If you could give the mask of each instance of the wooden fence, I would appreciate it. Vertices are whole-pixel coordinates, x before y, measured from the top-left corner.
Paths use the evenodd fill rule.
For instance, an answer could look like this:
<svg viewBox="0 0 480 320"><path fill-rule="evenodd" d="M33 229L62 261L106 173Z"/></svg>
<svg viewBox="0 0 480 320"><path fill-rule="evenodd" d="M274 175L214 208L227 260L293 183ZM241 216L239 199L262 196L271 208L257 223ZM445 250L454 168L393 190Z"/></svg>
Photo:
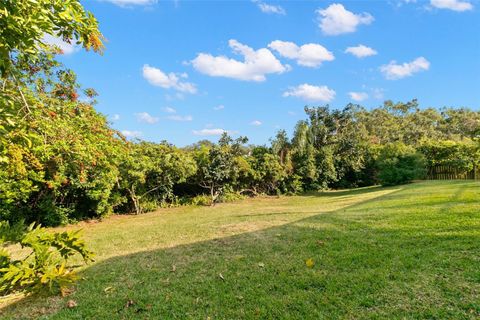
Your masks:
<svg viewBox="0 0 480 320"><path fill-rule="evenodd" d="M473 180L480 179L480 175L479 168L475 167L471 170L466 172L457 168L448 166L439 165L437 166L429 167L427 175L427 180L451 180L458 179L469 180L469 179Z"/></svg>

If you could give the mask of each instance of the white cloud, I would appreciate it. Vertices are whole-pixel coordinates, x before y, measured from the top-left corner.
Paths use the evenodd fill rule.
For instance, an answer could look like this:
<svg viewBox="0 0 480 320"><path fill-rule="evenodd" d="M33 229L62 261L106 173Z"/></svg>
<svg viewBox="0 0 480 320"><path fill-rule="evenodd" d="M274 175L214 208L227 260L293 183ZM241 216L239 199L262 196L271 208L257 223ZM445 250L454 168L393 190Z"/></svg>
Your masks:
<svg viewBox="0 0 480 320"><path fill-rule="evenodd" d="M175 121L192 121L193 119L194 118L190 115L183 116L179 115L170 115L172 116L168 116L167 119Z"/></svg>
<svg viewBox="0 0 480 320"><path fill-rule="evenodd" d="M371 24L374 20L373 16L367 13L356 14L345 9L345 7L341 4L332 4L325 9L318 9L316 12L318 16L319 25L324 34L329 35L336 35L355 32L358 26L364 24L366 25Z"/></svg>
<svg viewBox="0 0 480 320"><path fill-rule="evenodd" d="M217 111L222 110L226 107L223 105L219 105L215 107L213 107L213 110Z"/></svg>
<svg viewBox="0 0 480 320"><path fill-rule="evenodd" d="M431 0L430 3L433 7L441 9L448 9L459 12L468 11L473 9L473 5L468 1L454 0Z"/></svg>
<svg viewBox="0 0 480 320"><path fill-rule="evenodd" d="M250 125L257 126L261 126L262 124L262 122L258 120L255 120L251 122Z"/></svg>
<svg viewBox="0 0 480 320"><path fill-rule="evenodd" d="M348 47L345 51L345 53L349 53L359 58L362 58L375 55L377 54L377 51L372 48L360 44L360 45L353 47Z"/></svg>
<svg viewBox="0 0 480 320"><path fill-rule="evenodd" d="M366 100L369 97L367 93L363 92L350 92L348 93L351 99L358 102Z"/></svg>
<svg viewBox="0 0 480 320"><path fill-rule="evenodd" d="M143 134L142 132L138 131L123 130L122 132L121 130L122 135L123 135L128 138L138 138L142 136Z"/></svg>
<svg viewBox="0 0 480 320"><path fill-rule="evenodd" d="M428 70L430 66L430 62L422 56L410 62L401 64L397 64L396 61L391 61L389 64L381 66L380 69L386 78L390 80L396 80L411 76L415 73Z"/></svg>
<svg viewBox="0 0 480 320"><path fill-rule="evenodd" d="M162 108L163 111L167 113L176 113L176 109L175 109L171 107L166 107Z"/></svg>
<svg viewBox="0 0 480 320"><path fill-rule="evenodd" d="M67 55L71 54L79 50L80 48L79 46L72 43L68 43L64 41L60 38L49 34L44 34L42 41L46 44L55 46L62 50L62 54Z"/></svg>
<svg viewBox="0 0 480 320"><path fill-rule="evenodd" d="M203 136L216 136L221 135L225 132L227 132L226 130L217 128L216 129L212 128L211 129L207 129L195 130L192 131L194 135Z"/></svg>
<svg viewBox="0 0 480 320"><path fill-rule="evenodd" d="M109 2L122 7L134 6L136 5L140 6L144 6L151 5L157 3L157 0L99 0L102 1Z"/></svg>
<svg viewBox="0 0 480 320"><path fill-rule="evenodd" d="M158 119L160 118L151 116L149 113L145 112L140 112L142 113L135 113L138 123L139 122L151 124L157 123L160 120Z"/></svg>
<svg viewBox="0 0 480 320"><path fill-rule="evenodd" d="M284 8L278 5L271 5L259 0L252 0L252 2L256 3L260 10L265 13L271 14L286 15L286 12Z"/></svg>
<svg viewBox="0 0 480 320"><path fill-rule="evenodd" d="M317 101L328 102L332 101L335 97L336 93L334 90L330 89L326 86L316 86L308 84L302 84L291 88L287 91L283 93L284 97L294 96L308 101Z"/></svg>
<svg viewBox="0 0 480 320"><path fill-rule="evenodd" d="M269 49L263 48L255 50L232 39L233 40L229 40L229 45L235 53L244 57L244 61L240 61L222 56L212 56L211 54L203 53L198 54L196 58L191 61L195 69L201 73L216 77L224 77L247 81L265 81L267 74L275 73L279 74L289 70L288 66L282 65L280 61L273 55Z"/></svg>
<svg viewBox="0 0 480 320"><path fill-rule="evenodd" d="M181 92L193 94L197 92L197 88L194 84L187 82L182 82L177 74L173 73L166 74L161 70L157 68L149 66L148 64L143 66L143 76L150 84L167 89L173 88L174 89Z"/></svg>
<svg viewBox="0 0 480 320"><path fill-rule="evenodd" d="M110 116L110 120L113 121L118 121L120 119L120 115L118 114L114 114Z"/></svg>
<svg viewBox="0 0 480 320"><path fill-rule="evenodd" d="M310 67L317 67L321 65L324 61L333 61L335 58L333 54L328 50L324 47L318 44L311 43L305 44L300 47L294 43L285 41L275 40L268 45L268 47L278 52L282 56L291 59L295 59L299 65Z"/></svg>

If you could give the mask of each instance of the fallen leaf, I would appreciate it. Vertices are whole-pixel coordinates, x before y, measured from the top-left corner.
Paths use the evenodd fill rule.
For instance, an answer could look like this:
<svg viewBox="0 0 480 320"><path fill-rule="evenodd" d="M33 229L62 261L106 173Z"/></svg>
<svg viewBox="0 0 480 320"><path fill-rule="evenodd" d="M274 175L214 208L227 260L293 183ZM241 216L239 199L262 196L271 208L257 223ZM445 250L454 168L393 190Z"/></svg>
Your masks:
<svg viewBox="0 0 480 320"><path fill-rule="evenodd" d="M61 296L64 297L68 296L69 295L74 291L73 288L61 288Z"/></svg>
<svg viewBox="0 0 480 320"><path fill-rule="evenodd" d="M265 266L266 265L262 262L258 263L258 265L260 268L264 268Z"/></svg>
<svg viewBox="0 0 480 320"><path fill-rule="evenodd" d="M221 278L224 282L225 280L225 279L223 275L221 274L223 273L219 273L220 280Z"/></svg>
<svg viewBox="0 0 480 320"><path fill-rule="evenodd" d="M308 268L312 268L314 265L315 264L313 259L311 258L310 258L306 260L305 263Z"/></svg>
<svg viewBox="0 0 480 320"><path fill-rule="evenodd" d="M171 272L175 272L176 270L176 265L172 265Z"/></svg>
<svg viewBox="0 0 480 320"><path fill-rule="evenodd" d="M68 308L73 308L77 307L77 305L76 301L72 300L68 300L67 304L66 304Z"/></svg>
<svg viewBox="0 0 480 320"><path fill-rule="evenodd" d="M128 308L134 305L136 303L132 300L131 299L127 300L127 301L125 305L125 308Z"/></svg>
<svg viewBox="0 0 480 320"><path fill-rule="evenodd" d="M105 293L107 293L114 290L114 288L112 287L106 287L104 290Z"/></svg>

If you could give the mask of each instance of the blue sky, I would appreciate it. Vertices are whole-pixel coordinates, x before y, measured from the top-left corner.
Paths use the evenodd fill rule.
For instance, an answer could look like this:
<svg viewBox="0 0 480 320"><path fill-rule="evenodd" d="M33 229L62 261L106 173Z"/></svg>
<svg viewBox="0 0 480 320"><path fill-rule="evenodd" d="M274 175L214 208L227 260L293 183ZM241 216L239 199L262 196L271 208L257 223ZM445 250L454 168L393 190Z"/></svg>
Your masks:
<svg viewBox="0 0 480 320"><path fill-rule="evenodd" d="M181 147L204 138L214 140L225 130L235 135L247 135L252 143L263 144L281 127L291 133L296 122L304 117L303 106L330 104L332 108L340 108L351 102L357 102L368 108L379 106L384 100L405 101L418 97L422 107L467 106L477 110L480 106L480 5L478 1L456 0L324 1L215 1L89 0L82 3L94 13L107 40L105 54L101 56L66 46L62 61L77 72L81 85L96 88L100 95L97 109L108 116L114 127L129 136L154 141L167 140Z"/></svg>

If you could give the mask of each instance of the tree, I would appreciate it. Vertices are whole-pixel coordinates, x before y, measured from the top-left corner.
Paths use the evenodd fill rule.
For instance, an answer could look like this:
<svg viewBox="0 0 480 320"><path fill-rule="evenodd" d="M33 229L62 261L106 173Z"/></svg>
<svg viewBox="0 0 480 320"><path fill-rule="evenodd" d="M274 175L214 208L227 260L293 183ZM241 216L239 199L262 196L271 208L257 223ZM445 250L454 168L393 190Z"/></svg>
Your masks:
<svg viewBox="0 0 480 320"><path fill-rule="evenodd" d="M93 109L93 100L82 102L78 100L81 91L73 71L62 69L54 57L60 51L43 43L44 34L57 36L68 42L74 42L101 52L103 47L97 21L91 14L85 11L78 0L54 0L18 1L6 0L0 3L0 176L0 206L2 219L41 221L48 225L62 223L74 218L103 215L111 211L110 195L116 178L115 156L108 156L118 146L116 132L108 127L105 118ZM94 98L94 90L85 90L85 97Z"/></svg>
<svg viewBox="0 0 480 320"><path fill-rule="evenodd" d="M426 172L425 163L425 158L413 148L402 143L385 144L381 149L377 160L377 164L379 169L379 181L384 185L396 185L410 182L416 179L423 178Z"/></svg>
<svg viewBox="0 0 480 320"><path fill-rule="evenodd" d="M0 71L3 77L11 75L15 68L16 63L21 60L28 64L33 65L45 49L44 38L46 34L58 37L66 42L74 42L82 45L86 50L92 49L98 53L103 49L102 36L98 28L98 22L92 14L84 9L79 0L38 0L32 1L2 0L0 4Z"/></svg>
<svg viewBox="0 0 480 320"><path fill-rule="evenodd" d="M129 200L126 209L129 213L132 205L135 213L139 214L147 210L153 210L169 201L175 201L175 196L173 193L173 189L176 184L183 183L196 172L196 164L190 155L164 142L159 144L144 142L130 144L129 152L120 165L121 174L120 183L120 189L126 191L121 194L126 193Z"/></svg>
<svg viewBox="0 0 480 320"><path fill-rule="evenodd" d="M210 148L203 146L195 153L195 157L198 169L196 177L197 184L208 191L213 205L214 205L218 198L222 193L227 185L236 183L235 182L237 172L235 165L235 158L242 154L242 146L249 140L245 137L240 137L234 140L225 132L220 139L218 144Z"/></svg>
<svg viewBox="0 0 480 320"><path fill-rule="evenodd" d="M479 137L480 133L480 112L474 111L467 108L454 109L448 108L444 108L442 111L443 120L440 124L441 131L445 134L447 139L455 140L459 139L462 140L466 138L472 139Z"/></svg>

